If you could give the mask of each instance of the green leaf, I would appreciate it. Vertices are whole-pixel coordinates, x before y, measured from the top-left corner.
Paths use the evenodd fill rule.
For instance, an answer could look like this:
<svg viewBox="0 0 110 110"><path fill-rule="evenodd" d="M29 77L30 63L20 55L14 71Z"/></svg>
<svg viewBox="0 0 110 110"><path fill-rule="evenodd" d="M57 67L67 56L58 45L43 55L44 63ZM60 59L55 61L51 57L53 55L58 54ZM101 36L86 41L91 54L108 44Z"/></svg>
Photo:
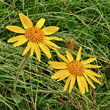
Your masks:
<svg viewBox="0 0 110 110"><path fill-rule="evenodd" d="M16 93L12 93L11 96L13 100L16 104L19 104L22 100L22 99L20 95Z"/></svg>

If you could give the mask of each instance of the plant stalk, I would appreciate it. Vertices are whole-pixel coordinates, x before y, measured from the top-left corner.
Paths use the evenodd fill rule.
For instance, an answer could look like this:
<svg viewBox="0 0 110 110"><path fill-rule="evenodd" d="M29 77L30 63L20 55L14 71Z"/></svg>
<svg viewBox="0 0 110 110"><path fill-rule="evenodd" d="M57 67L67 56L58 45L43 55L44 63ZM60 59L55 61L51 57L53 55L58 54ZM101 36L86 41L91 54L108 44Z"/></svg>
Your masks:
<svg viewBox="0 0 110 110"><path fill-rule="evenodd" d="M16 91L16 87L19 76L20 72L21 73L24 66L28 59L30 54L30 50L29 50L26 55L24 59L19 66L18 69L15 79L13 87L14 91Z"/></svg>

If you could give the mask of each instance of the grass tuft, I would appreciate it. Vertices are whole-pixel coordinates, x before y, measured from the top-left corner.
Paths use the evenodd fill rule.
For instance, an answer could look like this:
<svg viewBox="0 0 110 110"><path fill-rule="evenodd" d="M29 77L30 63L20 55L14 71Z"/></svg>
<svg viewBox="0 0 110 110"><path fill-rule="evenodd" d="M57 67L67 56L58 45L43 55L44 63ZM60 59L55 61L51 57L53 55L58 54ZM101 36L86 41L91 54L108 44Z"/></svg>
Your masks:
<svg viewBox="0 0 110 110"><path fill-rule="evenodd" d="M37 110L35 109L42 110L73 110L71 109L78 110L110 110L110 22L109 24L110 18L110 2L105 0L63 0L65 1L59 0L19 0L0 0L0 110ZM45 26L51 25L60 27L60 30L55 35L59 37L65 39L61 42L54 42L63 48L59 49L61 53L65 54L65 50L67 46L68 40L73 40L71 45L76 46L71 52L75 56L79 47L82 46L82 60L91 57L96 57L97 61L94 63L103 66L95 72L100 73L103 77L99 79L102 85L97 85L94 83L97 89L93 90L89 85L89 92L82 96L79 90L75 85L70 95L66 92L63 92L63 88L66 80L58 82L50 78L54 73L55 70L53 70L48 66L47 61L48 63L48 59L42 52L42 61L40 64L37 60L35 54L31 57L29 59L25 65L23 70L19 77L17 85L16 93L13 89L13 83L15 79L16 73L18 66L23 59L22 53L26 45L15 48L11 44L7 43L7 40L12 37L18 35L9 31L5 29L5 26L10 25L16 25L22 27L18 14L20 12L21 12L28 16L33 22L34 26L38 20L42 17L46 19ZM54 51L51 49L52 56L52 60L57 60L58 58Z"/></svg>

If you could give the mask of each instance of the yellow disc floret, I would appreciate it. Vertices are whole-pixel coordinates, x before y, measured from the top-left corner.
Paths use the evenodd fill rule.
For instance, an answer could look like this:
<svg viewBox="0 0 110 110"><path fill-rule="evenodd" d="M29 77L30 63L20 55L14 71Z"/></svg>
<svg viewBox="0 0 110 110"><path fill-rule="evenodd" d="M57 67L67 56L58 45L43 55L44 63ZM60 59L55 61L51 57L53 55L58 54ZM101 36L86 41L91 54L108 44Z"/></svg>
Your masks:
<svg viewBox="0 0 110 110"><path fill-rule="evenodd" d="M67 66L68 71L73 75L77 75L76 76L78 75L81 76L84 72L84 67L81 63L81 62L76 61L72 61L68 63Z"/></svg>
<svg viewBox="0 0 110 110"><path fill-rule="evenodd" d="M40 43L38 42L42 42L44 38L44 32L42 31L43 30L36 27L31 27L27 29L25 33L25 37L30 41Z"/></svg>

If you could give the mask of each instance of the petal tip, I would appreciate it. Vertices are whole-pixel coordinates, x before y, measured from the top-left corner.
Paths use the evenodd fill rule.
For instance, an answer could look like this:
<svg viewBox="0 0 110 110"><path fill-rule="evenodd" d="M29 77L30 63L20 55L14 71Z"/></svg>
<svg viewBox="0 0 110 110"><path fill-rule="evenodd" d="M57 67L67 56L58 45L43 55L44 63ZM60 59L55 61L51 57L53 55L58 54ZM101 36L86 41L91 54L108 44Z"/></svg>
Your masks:
<svg viewBox="0 0 110 110"><path fill-rule="evenodd" d="M96 58L93 59L96 60Z"/></svg>
<svg viewBox="0 0 110 110"><path fill-rule="evenodd" d="M61 47L57 46L58 49L61 49Z"/></svg>
<svg viewBox="0 0 110 110"><path fill-rule="evenodd" d="M60 41L63 41L62 37L61 39L60 37Z"/></svg>
<svg viewBox="0 0 110 110"><path fill-rule="evenodd" d="M51 58L51 54L48 58L50 59Z"/></svg>
<svg viewBox="0 0 110 110"><path fill-rule="evenodd" d="M60 29L60 27L56 27L59 29Z"/></svg>
<svg viewBox="0 0 110 110"><path fill-rule="evenodd" d="M56 32L61 28L57 27L56 27Z"/></svg>
<svg viewBox="0 0 110 110"><path fill-rule="evenodd" d="M51 54L47 56L50 60L51 56L52 58Z"/></svg>
<svg viewBox="0 0 110 110"><path fill-rule="evenodd" d="M71 90L69 90L69 95L71 92Z"/></svg>
<svg viewBox="0 0 110 110"><path fill-rule="evenodd" d="M13 44L14 48L15 47L17 46Z"/></svg>
<svg viewBox="0 0 110 110"><path fill-rule="evenodd" d="M8 26L4 27L7 29Z"/></svg>
<svg viewBox="0 0 110 110"><path fill-rule="evenodd" d="M19 13L19 17L20 17L24 14L21 13Z"/></svg>
<svg viewBox="0 0 110 110"><path fill-rule="evenodd" d="M6 26L5 28L9 30L10 26Z"/></svg>
<svg viewBox="0 0 110 110"><path fill-rule="evenodd" d="M102 75L99 76L102 77Z"/></svg>
<svg viewBox="0 0 110 110"><path fill-rule="evenodd" d="M21 15L23 15L23 13L19 13L19 17Z"/></svg>
<svg viewBox="0 0 110 110"><path fill-rule="evenodd" d="M97 82L100 84L101 84L101 82Z"/></svg>
<svg viewBox="0 0 110 110"><path fill-rule="evenodd" d="M48 61L48 64L51 64L51 61Z"/></svg>
<svg viewBox="0 0 110 110"><path fill-rule="evenodd" d="M41 62L40 58L38 61Z"/></svg>
<svg viewBox="0 0 110 110"><path fill-rule="evenodd" d="M81 52L82 48L81 45L79 49Z"/></svg>
<svg viewBox="0 0 110 110"><path fill-rule="evenodd" d="M9 39L6 41L10 43L10 39Z"/></svg>
<svg viewBox="0 0 110 110"><path fill-rule="evenodd" d="M41 58L37 58L38 61L41 62Z"/></svg>
<svg viewBox="0 0 110 110"><path fill-rule="evenodd" d="M93 86L93 90L94 89L97 87Z"/></svg>
<svg viewBox="0 0 110 110"><path fill-rule="evenodd" d="M40 18L44 20L46 19L44 18Z"/></svg>

